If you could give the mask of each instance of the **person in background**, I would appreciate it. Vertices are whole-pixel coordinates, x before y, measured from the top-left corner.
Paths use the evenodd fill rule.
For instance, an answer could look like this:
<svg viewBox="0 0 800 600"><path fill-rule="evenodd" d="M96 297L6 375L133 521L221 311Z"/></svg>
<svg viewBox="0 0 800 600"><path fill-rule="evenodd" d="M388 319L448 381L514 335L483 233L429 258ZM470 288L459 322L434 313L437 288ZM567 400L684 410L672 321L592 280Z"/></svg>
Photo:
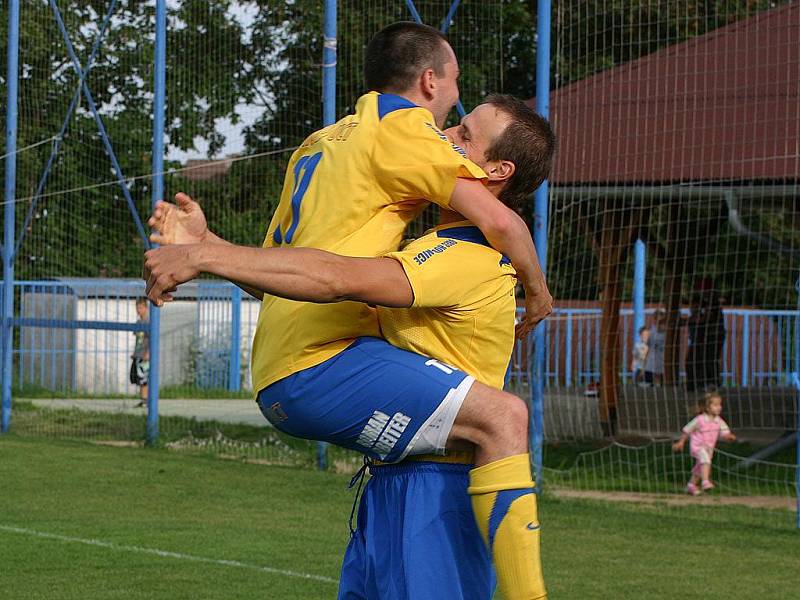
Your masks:
<svg viewBox="0 0 800 600"><path fill-rule="evenodd" d="M707 392L698 402L698 415L683 428L681 436L673 445L673 451L677 452L683 450L686 440L690 439L690 452L695 461L691 476L686 488L687 493L696 496L715 487L710 478L712 459L717 442L720 437L725 441L734 441L736 438L725 421L720 416L722 409L722 396L717 392Z"/></svg>
<svg viewBox="0 0 800 600"><path fill-rule="evenodd" d="M639 336L639 340L635 345L633 351L633 356L631 368L635 383L639 384L644 382L644 370L645 360L649 349L648 342L650 333L647 327L641 327L638 332Z"/></svg>
<svg viewBox="0 0 800 600"><path fill-rule="evenodd" d="M721 383L721 361L726 335L722 305L722 299L712 280L706 277L697 281L690 305L691 313L685 322L688 327L689 343L685 362L687 390L703 390L717 388Z"/></svg>
<svg viewBox="0 0 800 600"><path fill-rule="evenodd" d="M134 352L131 356L130 379L131 383L139 387L139 396L140 400L136 407L144 407L146 403L148 395L149 365L149 334L146 329L134 332L135 340ZM149 323L149 310L147 297L139 297L136 301L137 324L147 326Z"/></svg>
<svg viewBox="0 0 800 600"><path fill-rule="evenodd" d="M666 336L666 312L662 309L658 309L654 325L649 329L648 348L644 363L644 383L651 385L661 385L663 379L664 367L664 356Z"/></svg>

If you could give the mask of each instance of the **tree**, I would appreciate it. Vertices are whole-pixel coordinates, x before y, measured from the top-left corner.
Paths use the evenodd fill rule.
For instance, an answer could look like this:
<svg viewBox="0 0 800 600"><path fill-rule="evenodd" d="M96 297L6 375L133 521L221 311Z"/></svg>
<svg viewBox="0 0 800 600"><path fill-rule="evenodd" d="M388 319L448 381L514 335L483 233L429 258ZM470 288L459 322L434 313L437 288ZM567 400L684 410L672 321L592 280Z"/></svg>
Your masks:
<svg viewBox="0 0 800 600"><path fill-rule="evenodd" d="M61 127L78 82L60 31L46 1L26 2L21 6L17 196L17 233L26 235L15 265L18 279L51 276L138 276L143 243L114 175L86 97L82 96L68 127L42 197L32 208L36 191L53 144L34 145L55 137ZM244 95L240 88L247 82L230 74L242 71L246 53L241 27L227 10L233 2L188 0L169 8L168 81L170 104L165 132L169 148L188 150L197 136L208 140L213 150L222 144L217 121L224 117L236 121L235 105ZM139 216L149 214L152 129L153 36L155 11L151 3L120 1L100 50L86 80L126 178L135 178L129 188ZM88 1L71 0L57 3L83 69L110 3L98 0ZM222 59L204 60L208 46L224 44L228 50ZM8 2L0 6L0 19L7 24ZM30 209L34 208L27 231L20 231ZM2 36L2 55L7 53L7 36ZM6 105L1 103L0 114L4 121Z"/></svg>

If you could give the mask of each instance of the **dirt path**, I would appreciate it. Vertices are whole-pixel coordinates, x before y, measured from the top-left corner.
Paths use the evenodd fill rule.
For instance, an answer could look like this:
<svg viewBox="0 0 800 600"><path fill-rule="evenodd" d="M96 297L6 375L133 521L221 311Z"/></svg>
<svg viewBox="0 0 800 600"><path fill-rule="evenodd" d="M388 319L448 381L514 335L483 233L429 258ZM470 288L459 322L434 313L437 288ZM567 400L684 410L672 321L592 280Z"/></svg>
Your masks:
<svg viewBox="0 0 800 600"><path fill-rule="evenodd" d="M244 424L260 427L269 427L269 424L261 414L254 400L228 399L219 400L209 399L159 399L159 415L193 417L200 421L212 420L227 423ZM87 411L146 415L146 408L137 407L138 400L129 398L127 399L36 399L28 400L36 406L54 409L75 409Z"/></svg>
<svg viewBox="0 0 800 600"><path fill-rule="evenodd" d="M753 508L782 509L795 511L797 507L795 498L771 496L733 496L707 495L695 497L687 495L672 495L626 492L612 492L590 491L550 488L550 492L556 497L563 498L589 499L618 502L627 502L657 504L664 504L673 506L700 505L716 505L745 506Z"/></svg>

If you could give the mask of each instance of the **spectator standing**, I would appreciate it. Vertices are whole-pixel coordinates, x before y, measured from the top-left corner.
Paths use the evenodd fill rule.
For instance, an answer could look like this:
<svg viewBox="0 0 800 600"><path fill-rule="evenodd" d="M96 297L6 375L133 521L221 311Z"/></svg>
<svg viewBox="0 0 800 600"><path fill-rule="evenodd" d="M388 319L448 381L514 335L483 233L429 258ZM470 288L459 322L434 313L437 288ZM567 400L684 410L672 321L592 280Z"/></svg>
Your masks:
<svg viewBox="0 0 800 600"><path fill-rule="evenodd" d="M649 331L648 344L648 349L644 363L644 382L651 385L661 385L663 379L664 367L664 356L666 336L666 312L662 309L657 309L655 322L651 327Z"/></svg>
<svg viewBox="0 0 800 600"><path fill-rule="evenodd" d="M136 407L144 407L146 403L148 394L149 368L149 334L146 328L149 324L149 312L148 299L141 297L136 299L137 324L145 326L144 330L134 332L135 340L134 352L131 356L130 378L130 382L139 387L139 396L140 400Z"/></svg>
<svg viewBox="0 0 800 600"><path fill-rule="evenodd" d="M689 341L685 364L688 390L702 390L719 387L721 383L721 358L726 336L721 298L712 281L708 277L697 281L691 303L691 313L687 321Z"/></svg>
<svg viewBox="0 0 800 600"><path fill-rule="evenodd" d="M635 345L633 351L633 357L631 369L632 370L635 383L644 383L644 367L649 348L648 343L650 333L647 327L641 327L638 332L639 336L639 340Z"/></svg>

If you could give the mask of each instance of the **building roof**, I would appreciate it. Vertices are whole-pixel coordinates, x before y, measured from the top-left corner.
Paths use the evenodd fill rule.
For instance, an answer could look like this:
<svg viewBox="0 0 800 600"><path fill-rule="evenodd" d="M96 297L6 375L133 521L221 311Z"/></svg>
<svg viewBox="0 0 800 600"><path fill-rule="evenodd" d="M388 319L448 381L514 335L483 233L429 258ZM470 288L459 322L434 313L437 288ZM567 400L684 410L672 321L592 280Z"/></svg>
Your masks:
<svg viewBox="0 0 800 600"><path fill-rule="evenodd" d="M191 181L203 181L212 179L225 177L229 172L234 159L239 156L235 155L221 159L188 159L185 166L182 171L182 175L187 179Z"/></svg>
<svg viewBox="0 0 800 600"><path fill-rule="evenodd" d="M800 180L800 1L762 13L560 88L551 93L551 117L560 143L551 181L556 184L609 184L668 183L695 181L779 181Z"/></svg>

